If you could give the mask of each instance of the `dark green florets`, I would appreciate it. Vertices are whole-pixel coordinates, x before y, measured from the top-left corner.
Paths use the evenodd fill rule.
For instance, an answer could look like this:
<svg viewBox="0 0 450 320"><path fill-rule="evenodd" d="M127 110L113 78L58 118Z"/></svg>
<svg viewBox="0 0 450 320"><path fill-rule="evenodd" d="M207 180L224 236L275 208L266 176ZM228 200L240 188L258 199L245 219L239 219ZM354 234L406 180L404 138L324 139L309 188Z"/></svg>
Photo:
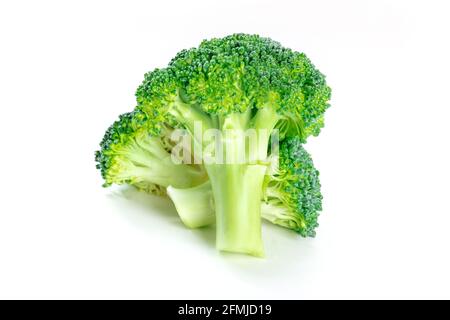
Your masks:
<svg viewBox="0 0 450 320"><path fill-rule="evenodd" d="M137 110L123 114L119 116L119 120L115 121L107 130L100 144L101 149L95 152L96 167L99 169L104 180L104 186L107 187L113 184L128 184L133 185L141 190L158 195L165 194L165 189L153 183L147 181L143 181L139 173L141 162L139 158L141 155L145 156L143 148L149 140L150 136L147 129L148 119L145 114Z"/></svg>
<svg viewBox="0 0 450 320"><path fill-rule="evenodd" d="M166 69L155 69L155 70L146 74L145 75L143 83L139 86L136 92L136 96L139 109L145 112L150 120L147 125L150 132L154 135L159 135L161 130L165 125L169 125L173 127L178 127L177 123L167 114L170 104L171 106L178 97L178 87L173 74Z"/></svg>
<svg viewBox="0 0 450 320"><path fill-rule="evenodd" d="M97 163L96 167L100 170L103 178L106 179L108 170L110 168L112 160L111 154L114 154L115 150L120 147L127 144L130 140L134 139L135 134L141 129L146 120L145 114L137 110L136 111L125 113L119 116L119 120L115 121L107 130L100 144L101 150L95 152L95 159Z"/></svg>
<svg viewBox="0 0 450 320"><path fill-rule="evenodd" d="M203 169L199 166L174 163L171 153L175 143L170 140L171 128L167 126L162 127L158 136L152 134L148 124L152 124L147 115L139 110L121 115L118 121L108 128L100 145L101 149L95 153L95 160L105 182L104 187L114 184L129 184L149 193L164 194L167 186L171 185L178 188L187 188L203 182L207 178Z"/></svg>
<svg viewBox="0 0 450 320"><path fill-rule="evenodd" d="M296 138L288 138L280 144L279 168L272 178L267 189L267 201L275 207L280 207L284 208L280 212L278 223L296 231L303 236L315 237L315 229L318 225L317 221L319 213L322 209L322 200L321 187L319 179L319 171L315 168L311 157L302 145L300 139Z"/></svg>
<svg viewBox="0 0 450 320"><path fill-rule="evenodd" d="M283 47L278 42L255 35L237 34L222 38L203 41L199 47L180 51L166 69L148 73L136 93L139 106L157 121L164 120L171 104L178 98L189 105L199 108L209 115L225 116L234 113L242 113L251 108L257 109L268 106L275 108L282 119L278 126L288 135L299 135L303 141L310 135L317 135L323 125L323 114L329 105L330 89L325 82L325 77L319 72L305 55Z"/></svg>

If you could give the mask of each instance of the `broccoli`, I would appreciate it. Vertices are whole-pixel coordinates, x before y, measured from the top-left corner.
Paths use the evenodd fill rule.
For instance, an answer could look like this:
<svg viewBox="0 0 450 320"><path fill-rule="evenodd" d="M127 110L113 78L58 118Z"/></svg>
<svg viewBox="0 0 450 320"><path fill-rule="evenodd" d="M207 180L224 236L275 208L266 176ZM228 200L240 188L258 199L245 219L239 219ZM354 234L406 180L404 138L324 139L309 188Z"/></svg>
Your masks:
<svg viewBox="0 0 450 320"><path fill-rule="evenodd" d="M209 128L219 130L226 162L203 163L211 183L216 219L216 245L219 250L263 256L261 233L261 200L263 196L264 178L268 168L270 134L274 129L278 130L281 138L296 136L303 143L309 135L317 136L323 126L324 112L329 106L330 90L325 81L325 77L319 72L305 55L283 47L277 42L254 35L236 34L224 38L203 41L199 47L180 51L165 69L158 69L146 74L136 93L138 109L146 115L148 132L153 136L160 136L166 127L183 128L192 136L196 148L202 149L204 157L210 155L202 138ZM258 142L258 148L246 150L245 161L241 162L241 136L235 132L255 128ZM278 209L270 194L268 205ZM277 216L286 213L273 213Z"/></svg>
<svg viewBox="0 0 450 320"><path fill-rule="evenodd" d="M315 237L315 229L318 225L317 220L319 213L322 209L322 197L320 189L319 172L314 166L311 157L303 147L299 138L295 137L286 139L280 144L279 166L266 177L266 181L263 198L261 204L261 216L271 222L297 232L304 237ZM189 227L194 228L209 225L214 221L214 211L211 185L209 181L193 188L180 189L169 186L166 191L174 203L183 222Z"/></svg>
<svg viewBox="0 0 450 320"><path fill-rule="evenodd" d="M108 186L112 184L129 184L147 192L160 195L165 193L165 188L170 185L180 188L187 188L201 183L208 178L201 166L195 166L183 164L177 164L173 162L170 153L172 147L171 142L167 138L169 134L158 136L150 136L147 127L148 119L146 115L138 110L128 113L123 114L107 130L100 144L101 150L95 152L95 158L97 165L105 181L104 186ZM170 130L166 127L164 131Z"/></svg>
<svg viewBox="0 0 450 320"><path fill-rule="evenodd" d="M322 200L321 187L319 177L319 171L315 168L311 157L301 144L301 141L297 138L293 137L283 141L280 145L279 165L277 169L268 176L267 183L264 194L264 200L262 203L262 216L273 223L293 230L305 237L315 237L315 229L318 225L317 221L319 213L322 209Z"/></svg>

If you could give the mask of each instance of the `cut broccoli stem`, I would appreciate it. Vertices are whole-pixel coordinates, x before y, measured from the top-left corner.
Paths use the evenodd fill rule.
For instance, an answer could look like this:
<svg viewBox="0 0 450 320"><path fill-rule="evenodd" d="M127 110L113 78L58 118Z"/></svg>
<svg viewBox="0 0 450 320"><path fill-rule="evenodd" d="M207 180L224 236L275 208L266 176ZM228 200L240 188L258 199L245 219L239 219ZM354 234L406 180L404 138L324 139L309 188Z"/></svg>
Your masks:
<svg viewBox="0 0 450 320"><path fill-rule="evenodd" d="M220 144L222 151L215 154L215 160L204 164L210 180L214 197L214 207L216 215L216 245L219 250L233 252L250 254L256 256L264 256L261 231L261 214L260 210L263 188L263 183L267 168L266 160L270 133L280 118L270 106L260 108L252 118L251 107L242 113L232 113L225 115L216 115L206 118L203 112L184 103L179 99L170 108L172 115L193 135L195 121L201 121L204 130L214 127L220 130ZM245 130L255 128L256 148L246 149ZM189 212L187 210L179 215L187 217ZM198 137L194 136L194 140L199 142ZM258 130L267 130L262 133Z"/></svg>
<svg viewBox="0 0 450 320"><path fill-rule="evenodd" d="M261 257L264 255L261 232L261 215L260 211L262 192L262 186L267 167L262 165L230 164L214 164L205 166L211 182L214 198L216 217L216 246L219 250L232 252L243 253Z"/></svg>
<svg viewBox="0 0 450 320"><path fill-rule="evenodd" d="M182 221L188 228L197 228L209 225L213 223L215 219L215 216L213 206L214 206L211 185L209 181L192 188L181 189L170 186L167 189L167 193L173 202Z"/></svg>
<svg viewBox="0 0 450 320"><path fill-rule="evenodd" d="M264 162L262 163L269 165L268 161L267 156L269 146L269 142L274 129L277 124L282 118L276 112L275 108L269 105L265 105L265 106L259 109L256 114L251 121L251 127L257 131L257 137L258 141L257 145L257 149L248 151L250 152L249 159L256 159L259 163Z"/></svg>
<svg viewBox="0 0 450 320"><path fill-rule="evenodd" d="M222 251L250 254L256 256L264 256L261 231L261 218L260 209L264 177L267 169L265 165L248 164L249 157L245 153L245 140L242 135L243 131L249 127L250 121L250 112L243 113L233 113L223 117L218 117L222 134L223 161L205 165L212 186L216 216L216 247ZM267 145L263 147L267 153Z"/></svg>

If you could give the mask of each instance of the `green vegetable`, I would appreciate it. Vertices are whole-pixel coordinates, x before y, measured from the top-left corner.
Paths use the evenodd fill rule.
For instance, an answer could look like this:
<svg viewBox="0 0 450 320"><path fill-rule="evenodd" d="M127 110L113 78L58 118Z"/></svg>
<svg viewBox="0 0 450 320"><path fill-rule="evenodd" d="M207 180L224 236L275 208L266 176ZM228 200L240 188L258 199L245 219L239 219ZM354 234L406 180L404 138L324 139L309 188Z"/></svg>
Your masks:
<svg viewBox="0 0 450 320"><path fill-rule="evenodd" d="M277 42L254 35L237 34L220 39L205 41L197 48L180 51L167 67L148 73L136 93L139 109L148 115L150 132L158 136L165 124L186 129L200 147L204 147L201 137L206 129L217 128L227 142L224 146L224 156L232 161L224 164L204 164L212 185L216 216L216 245L219 250L245 253L259 256L263 255L260 218L262 192L270 135L261 136L259 128L269 133L276 128L280 130L280 137L297 136L303 142L310 135L318 135L323 125L323 115L328 106L330 91L323 76L304 54L284 48ZM238 147L240 143L236 135L226 133L231 130L245 130L250 128L257 129L257 140L261 142L256 149L247 151L245 163L239 163ZM202 125L203 131L194 130L196 123Z"/></svg>
<svg viewBox="0 0 450 320"><path fill-rule="evenodd" d="M322 200L321 187L319 177L319 172L314 166L311 157L301 144L301 141L297 138L289 138L282 142L280 146L279 167L269 177L265 193L265 197L262 207L262 214L264 218L276 224L293 230L305 237L315 237L315 229L318 225L317 221L319 213L322 209Z"/></svg>
<svg viewBox="0 0 450 320"><path fill-rule="evenodd" d="M164 193L165 187L172 198L183 221L187 226L194 227L216 221L216 245L219 250L260 256L264 254L261 232L261 215L272 222L295 230L305 236L313 236L320 204L320 184L312 182L317 175L307 154L300 145L311 135L317 136L324 124L324 118L331 92L324 77L304 54L283 47L275 41L255 35L236 34L222 38L203 41L199 47L181 51L171 60L167 67L148 72L136 92L137 106L134 112L123 115L107 132L96 155L96 160L106 185L127 183L153 193ZM170 162L177 146L169 137L178 129L184 129L191 141L182 150L188 154L181 165ZM285 141L288 151L281 149L283 159L279 171L270 172L277 136L278 132L278 138ZM259 142L248 147L245 142L252 139ZM199 199L197 203L189 202L190 196ZM213 141L218 148L210 148ZM209 210L210 215L202 215ZM187 160L196 160L194 164ZM249 131L253 136L246 136Z"/></svg>

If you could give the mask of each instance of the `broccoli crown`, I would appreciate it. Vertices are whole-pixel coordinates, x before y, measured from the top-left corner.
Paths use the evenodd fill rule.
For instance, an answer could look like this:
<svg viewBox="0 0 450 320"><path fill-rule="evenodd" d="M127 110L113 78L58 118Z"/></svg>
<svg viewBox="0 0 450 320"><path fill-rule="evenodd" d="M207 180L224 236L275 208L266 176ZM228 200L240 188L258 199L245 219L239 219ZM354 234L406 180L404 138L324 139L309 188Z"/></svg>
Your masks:
<svg viewBox="0 0 450 320"><path fill-rule="evenodd" d="M279 166L278 170L272 175L266 192L267 196L267 201L276 207L283 207L278 216L279 220L274 222L295 230L303 236L315 237L315 229L318 225L317 221L319 213L322 209L322 200L321 187L319 179L319 171L315 168L311 157L302 145L300 139L296 138L287 138L280 144Z"/></svg>
<svg viewBox="0 0 450 320"><path fill-rule="evenodd" d="M125 113L119 116L119 120L115 121L107 130L100 144L101 150L95 152L95 159L97 163L96 167L101 171L102 176L106 181L108 178L108 171L114 164L114 156L123 146L127 145L134 136L140 127L138 123L145 118L144 114L138 111L132 111L134 112Z"/></svg>
<svg viewBox="0 0 450 320"><path fill-rule="evenodd" d="M148 129L151 134L155 135L159 135L162 127L166 124L169 124L173 127L178 127L179 123L168 113L168 106L172 105L178 98L178 89L175 77L166 69L156 69L153 71L145 74L143 83L138 88L136 94L138 105L138 109L141 110L147 114L150 120L148 123Z"/></svg>
<svg viewBox="0 0 450 320"><path fill-rule="evenodd" d="M211 115L226 116L233 113L244 113L250 108L258 109L269 106L275 109L284 121L281 127L287 133L294 131L292 135L300 135L303 141L309 135L318 135L323 124L323 115L328 106L331 91L327 85L324 77L304 54L282 47L278 42L255 35L236 34L222 38L203 41L199 47L179 52L166 68L147 73L143 82L136 92L138 104L150 117L156 123L163 121L173 121L166 115L168 107L178 99Z"/></svg>
<svg viewBox="0 0 450 320"><path fill-rule="evenodd" d="M114 183L119 184L132 184L138 188L151 193L160 194L164 193L164 189L156 185L139 179L138 170L134 170L147 160L143 160L146 155L144 151L144 145L146 140L148 140L149 135L146 129L147 117L143 112L137 110L123 114L119 116L119 120L115 121L107 130L100 144L101 149L95 152L96 167L100 170L102 176L105 181L104 186L107 187Z"/></svg>
<svg viewBox="0 0 450 320"><path fill-rule="evenodd" d="M172 159L171 152L174 145L170 138L171 128L165 125L159 136L155 136L150 133L148 128L149 120L146 114L138 110L128 113L122 114L116 122L108 128L100 144L101 150L95 152L95 159L103 177L105 181L104 186L106 187L112 184L130 184L141 190L159 195L165 193L165 188L170 185L179 188L187 188L203 182L207 178L202 167L175 163Z"/></svg>

